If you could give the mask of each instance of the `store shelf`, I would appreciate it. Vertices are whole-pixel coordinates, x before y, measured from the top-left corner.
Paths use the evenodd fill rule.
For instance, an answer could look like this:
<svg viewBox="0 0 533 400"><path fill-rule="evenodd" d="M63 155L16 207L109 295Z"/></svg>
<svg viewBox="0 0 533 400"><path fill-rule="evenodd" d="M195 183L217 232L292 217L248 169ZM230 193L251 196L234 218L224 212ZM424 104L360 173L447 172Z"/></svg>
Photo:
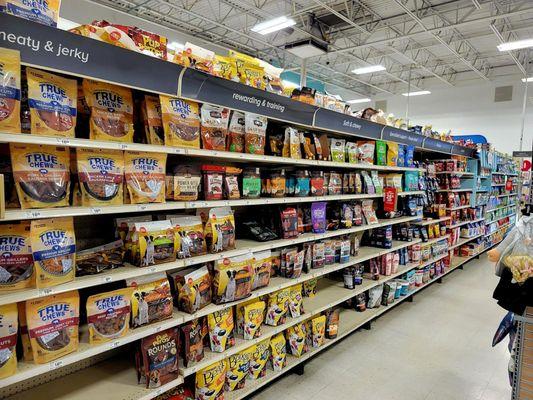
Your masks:
<svg viewBox="0 0 533 400"><path fill-rule="evenodd" d="M430 245L437 242L442 240L447 239L451 236L449 235L450 234L446 235L431 239L425 242L422 241L421 244L426 245Z"/></svg>
<svg viewBox="0 0 533 400"><path fill-rule="evenodd" d="M464 209L469 208L475 208L469 205L464 205L462 206L453 207L449 208L446 208L447 211L452 211Z"/></svg>
<svg viewBox="0 0 533 400"><path fill-rule="evenodd" d="M416 269L421 269L433 263L443 259L447 257L448 256L448 252L447 250L444 254L434 257L420 264L415 266Z"/></svg>
<svg viewBox="0 0 533 400"><path fill-rule="evenodd" d="M518 194L515 192L507 194L496 195L498 196L495 196L499 198L502 197L508 197L515 196Z"/></svg>
<svg viewBox="0 0 533 400"><path fill-rule="evenodd" d="M145 386L137 383L137 374L133 359L126 357L120 357L107 360L87 368L57 379L47 383L41 384L31 389L10 397L10 400L46 399L63 400L148 400L153 399L161 394L182 384L183 380L182 376L155 389L146 389Z"/></svg>
<svg viewBox="0 0 533 400"><path fill-rule="evenodd" d="M506 185L505 183L499 184L491 183L491 187L502 187Z"/></svg>
<svg viewBox="0 0 533 400"><path fill-rule="evenodd" d="M457 175L466 176L464 177L474 176L474 173L465 171L464 172L460 171L439 171L441 172L436 172L436 174L442 174Z"/></svg>
<svg viewBox="0 0 533 400"><path fill-rule="evenodd" d="M421 221L416 221L412 222L413 225L424 226L442 222L447 221L451 219L451 217L447 216L436 219L425 219Z"/></svg>
<svg viewBox="0 0 533 400"><path fill-rule="evenodd" d="M498 221L506 218L510 218L515 215L517 214L515 213L511 213L511 214L499 217L490 221L485 221L485 225L490 225L488 224L494 223Z"/></svg>
<svg viewBox="0 0 533 400"><path fill-rule="evenodd" d="M493 231L489 233L485 234L485 237L489 236L511 225L515 223L509 222L500 226L496 229Z"/></svg>
<svg viewBox="0 0 533 400"><path fill-rule="evenodd" d="M449 246L449 250L451 250L464 244L469 242L473 240L484 236L484 234L480 234L472 237L466 238L459 238L457 242L458 243L452 244L454 245Z"/></svg>
<svg viewBox="0 0 533 400"><path fill-rule="evenodd" d="M497 172L492 172L493 175L499 175L514 176L518 176L518 174L517 173L513 173Z"/></svg>
<svg viewBox="0 0 533 400"><path fill-rule="evenodd" d="M346 229L340 229L319 234L307 233L293 239L282 239L266 242L258 242L250 240L242 239L236 241L236 249L214 254L209 254L201 256L178 260L174 262L161 264L154 266L140 268L132 266L123 267L96 275L75 278L72 282L67 283L48 288L41 289L29 288L0 294L0 305L7 304L39 297L102 284L164 271L174 270L225 258L244 254L249 252L253 253L282 247L286 247L301 243L329 238L366 230L415 220L418 217L401 217L388 220L382 220L377 224L359 226Z"/></svg>
<svg viewBox="0 0 533 400"><path fill-rule="evenodd" d="M458 188L460 189L438 189L437 192L472 192L473 190L474 189L468 188L469 189L464 189Z"/></svg>
<svg viewBox="0 0 533 400"><path fill-rule="evenodd" d="M210 208L228 206L232 207L247 206L306 203L320 201L345 201L363 199L373 199L382 198L384 194L345 194L343 195L313 196L299 197L267 198L230 200L173 202L145 204L126 204L118 206L86 207L68 207L54 208L17 210L11 209L6 210L3 221L25 220L41 218L76 216L133 213L179 210L195 210L198 208ZM419 195L424 194L424 191L417 191L405 192L398 192L398 196Z"/></svg>
<svg viewBox="0 0 533 400"><path fill-rule="evenodd" d="M486 210L485 212L487 213L489 212L493 212L498 210L503 209L510 207L514 207L517 205L513 203L514 204L511 204L503 206L499 206L495 208Z"/></svg>
<svg viewBox="0 0 533 400"><path fill-rule="evenodd" d="M467 221L463 221L455 224L448 227L450 229L456 228L462 226L466 224L479 222L484 220L484 218L478 218L478 219Z"/></svg>

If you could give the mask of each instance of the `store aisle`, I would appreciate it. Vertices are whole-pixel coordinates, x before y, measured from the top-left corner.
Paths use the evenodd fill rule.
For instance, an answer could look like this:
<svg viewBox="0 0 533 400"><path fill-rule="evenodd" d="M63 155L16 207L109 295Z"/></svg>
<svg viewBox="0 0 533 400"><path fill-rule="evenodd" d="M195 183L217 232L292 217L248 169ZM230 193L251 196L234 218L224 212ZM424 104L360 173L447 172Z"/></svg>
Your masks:
<svg viewBox="0 0 533 400"><path fill-rule="evenodd" d="M474 260L464 266L464 270L458 270L445 277L442 285L434 284L416 295L413 303L405 302L375 321L371 331L359 331L325 351L306 365L304 375L289 374L255 396L255 400L275 399L294 400L326 399L353 400L510 400L510 389L507 376L508 353L506 340L495 348L490 348L493 334L505 311L495 304L491 296L498 279L493 275L493 266L484 254L479 260Z"/></svg>

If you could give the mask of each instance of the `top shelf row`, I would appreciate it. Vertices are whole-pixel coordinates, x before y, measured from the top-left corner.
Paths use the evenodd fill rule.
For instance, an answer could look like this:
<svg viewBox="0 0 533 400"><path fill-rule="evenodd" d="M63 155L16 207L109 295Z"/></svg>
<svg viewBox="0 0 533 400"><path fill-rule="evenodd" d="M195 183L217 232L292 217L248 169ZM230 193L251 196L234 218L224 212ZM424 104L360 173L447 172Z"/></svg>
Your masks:
<svg viewBox="0 0 533 400"><path fill-rule="evenodd" d="M419 149L469 157L474 157L476 150L427 137L416 133L380 124L304 103L285 97L238 83L209 75L202 72L121 48L102 42L5 14L0 14L0 24L3 28L0 34L0 46L20 51L22 64L81 77L94 79L155 93L176 96L184 99L221 106L236 110L264 115L272 119L305 127L370 139L380 139L414 146Z"/></svg>

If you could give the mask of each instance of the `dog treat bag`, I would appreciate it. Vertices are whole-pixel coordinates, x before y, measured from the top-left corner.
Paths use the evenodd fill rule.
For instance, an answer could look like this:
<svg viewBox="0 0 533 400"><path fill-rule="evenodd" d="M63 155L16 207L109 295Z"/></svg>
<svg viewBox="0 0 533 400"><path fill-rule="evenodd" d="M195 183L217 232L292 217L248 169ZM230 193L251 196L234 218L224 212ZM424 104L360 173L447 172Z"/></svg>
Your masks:
<svg viewBox="0 0 533 400"><path fill-rule="evenodd" d="M249 371L249 377L252 379L258 379L266 375L266 365L269 359L270 351L269 347L270 343L270 338L267 338L254 346L254 350L251 354L250 364Z"/></svg>
<svg viewBox="0 0 533 400"><path fill-rule="evenodd" d="M250 361L255 345L249 348L228 357L227 362L227 366L225 386L225 391L232 391L244 388L246 378L249 372Z"/></svg>
<svg viewBox="0 0 533 400"><path fill-rule="evenodd" d="M265 325L276 326L280 325L285 322L287 313L290 294L290 288L285 288L273 293L269 294L268 299L266 316L265 321Z"/></svg>
<svg viewBox="0 0 533 400"><path fill-rule="evenodd" d="M6 13L48 26L56 27L58 22L61 0L34 0L30 1L26 0L4 0Z"/></svg>
<svg viewBox="0 0 533 400"><path fill-rule="evenodd" d="M286 355L287 355L286 346L286 341L285 337L283 333L279 333L271 338L270 343L270 360L273 371L277 372L282 370L286 366L287 362Z"/></svg>
<svg viewBox="0 0 533 400"><path fill-rule="evenodd" d="M233 212L230 207L217 207L209 210L207 222L204 229L205 236L208 252L212 253L216 253L228 250L231 250L235 248L235 221Z"/></svg>
<svg viewBox="0 0 533 400"><path fill-rule="evenodd" d="M126 288L87 297L86 307L87 311L87 319L89 330L89 344L98 344L124 336L128 333L131 310L131 288Z"/></svg>
<svg viewBox="0 0 533 400"><path fill-rule="evenodd" d="M76 80L69 79L31 68L27 68L28 92L28 101L30 109L31 127L31 133L39 135L69 137L74 137L74 131L76 123L77 107L77 84Z"/></svg>
<svg viewBox="0 0 533 400"><path fill-rule="evenodd" d="M206 265L200 268L191 268L174 272L170 276L177 293L177 305L179 310L192 314L203 308L211 303L211 277Z"/></svg>
<svg viewBox="0 0 533 400"><path fill-rule="evenodd" d="M303 311L303 297L302 292L303 288L302 284L298 284L289 288L290 292L289 303L289 310L292 318L296 318L302 315Z"/></svg>
<svg viewBox="0 0 533 400"><path fill-rule="evenodd" d="M176 250L178 246L176 234L169 220L162 220L161 221L141 222L135 223L135 227L134 240L137 244L136 250L137 252L135 259L136 265L143 267L176 261Z"/></svg>
<svg viewBox="0 0 533 400"><path fill-rule="evenodd" d="M150 203L161 203L165 201L165 172L167 155L162 153L150 153L126 151L124 155L125 167L125 177L130 201L133 204Z"/></svg>
<svg viewBox="0 0 533 400"><path fill-rule="evenodd" d="M171 317L173 310L173 304L170 285L166 276L163 272L125 280L127 285L133 288L131 300L131 305L132 325L133 328L145 325Z"/></svg>
<svg viewBox="0 0 533 400"><path fill-rule="evenodd" d="M55 218L32 221L30 230L31 240L31 246L33 254L36 282L37 288L42 288L54 286L74 280L75 276L75 264L76 242L72 217L66 217L62 218Z"/></svg>
<svg viewBox="0 0 533 400"><path fill-rule="evenodd" d="M15 303L10 304L0 305L0 378L4 378L12 375L16 373L17 365L17 357L16 353L17 335L18 324L17 311L17 304Z"/></svg>
<svg viewBox="0 0 533 400"><path fill-rule="evenodd" d="M264 153L266 141L267 119L266 117L260 115L249 113L245 113L245 153L258 154L263 155Z"/></svg>
<svg viewBox="0 0 533 400"><path fill-rule="evenodd" d="M229 109L204 103L201 108L201 128L202 148L210 150L226 151L226 139L230 113Z"/></svg>
<svg viewBox="0 0 533 400"><path fill-rule="evenodd" d="M31 249L30 230L30 223L24 223L17 224L1 225L0 238L0 292L16 289L28 288L34 286L34 271L33 258Z"/></svg>
<svg viewBox="0 0 533 400"><path fill-rule="evenodd" d="M82 194L82 206L113 205L122 205L123 199L124 152L118 150L96 149L84 148L76 149L78 175Z"/></svg>
<svg viewBox="0 0 533 400"><path fill-rule="evenodd" d="M230 118L228 135L227 140L227 145L226 150L232 152L244 152L245 142L245 114L241 112L237 111L232 111L231 118Z"/></svg>
<svg viewBox="0 0 533 400"><path fill-rule="evenodd" d="M90 138L94 140L129 142L133 142L133 102L131 89L89 79L84 79L83 84L83 89L85 100L91 112L90 123Z"/></svg>
<svg viewBox="0 0 533 400"><path fill-rule="evenodd" d="M34 362L38 364L46 363L78 350L78 342L79 308L79 295L77 291L71 291L63 293L26 301L26 314L29 334L33 355Z"/></svg>
<svg viewBox="0 0 533 400"><path fill-rule="evenodd" d="M158 97L145 94L142 105L142 117L146 141L148 144L159 145L164 145L164 132L163 127L161 105Z"/></svg>
<svg viewBox="0 0 533 400"><path fill-rule="evenodd" d="M184 364L186 368L191 366L201 361L204 357L204 349L203 340L205 335L206 337L208 330L205 316L191 321L181 326L181 339L182 337L181 345Z"/></svg>
<svg viewBox="0 0 533 400"><path fill-rule="evenodd" d="M290 327L285 331L286 339L288 343L287 349L293 356L297 357L301 357L301 355L307 351L306 336L307 336L306 323L302 322L297 324Z"/></svg>
<svg viewBox="0 0 533 400"><path fill-rule="evenodd" d="M272 267L271 251L269 250L268 250L252 254L254 258L253 265L253 269L252 290L264 287L269 285Z"/></svg>
<svg viewBox="0 0 533 400"><path fill-rule="evenodd" d="M251 303L244 306L243 311L244 316L243 335L245 340L251 340L257 337L261 337L261 326L263 322L264 317L265 307L266 306L264 301L258 301Z"/></svg>
<svg viewBox="0 0 533 400"><path fill-rule="evenodd" d="M219 304L231 302L245 298L250 295L252 288L252 270L253 258L250 252L243 255L234 257L226 258L217 261L214 268L213 289L213 299L214 303Z"/></svg>
<svg viewBox="0 0 533 400"><path fill-rule="evenodd" d="M179 338L177 328L171 328L166 330L153 334L142 339L141 344L143 371L146 378L146 388L156 388L178 378L179 371L178 368L178 350Z"/></svg>
<svg viewBox="0 0 533 400"><path fill-rule="evenodd" d="M210 347L212 352L222 353L228 348L235 346L235 340L233 331L234 327L233 307L229 307L220 311L216 311L208 315L208 326Z"/></svg>
<svg viewBox="0 0 533 400"><path fill-rule="evenodd" d="M316 348L321 346L325 343L326 320L326 316L322 315L311 320L312 332L312 347Z"/></svg>
<svg viewBox="0 0 533 400"><path fill-rule="evenodd" d="M12 167L18 197L22 208L44 208L68 206L70 186L70 159L68 149L64 147L37 145L33 144L17 144L11 143L10 147Z"/></svg>
<svg viewBox="0 0 533 400"><path fill-rule="evenodd" d="M21 88L21 76L20 53L15 50L0 48L0 131L7 133L12 133L16 134L21 132L20 114Z"/></svg>
<svg viewBox="0 0 533 400"><path fill-rule="evenodd" d="M165 139L165 145L170 146L196 148L200 148L200 126L199 107L198 103L193 102L177 98L160 95L162 117Z"/></svg>
<svg viewBox="0 0 533 400"><path fill-rule="evenodd" d="M201 370L196 372L195 387L195 396L196 400L224 400L224 393L223 393L226 376L227 366L227 360L222 360L208 366Z"/></svg>
<svg viewBox="0 0 533 400"><path fill-rule="evenodd" d="M200 216L185 216L179 217L171 218L171 223L174 228L178 241L177 246L177 258L186 258L198 256L206 254L206 244L204 236L203 225Z"/></svg>

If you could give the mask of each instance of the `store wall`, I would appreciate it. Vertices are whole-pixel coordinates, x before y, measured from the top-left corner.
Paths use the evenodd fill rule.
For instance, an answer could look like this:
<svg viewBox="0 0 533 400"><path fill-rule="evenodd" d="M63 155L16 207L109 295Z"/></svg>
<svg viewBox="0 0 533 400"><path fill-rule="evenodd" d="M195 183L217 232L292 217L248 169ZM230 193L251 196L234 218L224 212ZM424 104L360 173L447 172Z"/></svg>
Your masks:
<svg viewBox="0 0 533 400"><path fill-rule="evenodd" d="M494 90L496 86L507 85L511 83L485 84L479 84L439 89L431 89L432 94L410 98L409 111L409 117L411 124L418 125L432 124L434 130L443 131L451 130L453 134L461 135L474 134L484 135L498 150L509 153L519 149L523 98L523 86L519 80L519 84L514 84L512 101L494 103ZM399 95L388 97L377 97L378 100L387 99L387 114L392 113L398 117L404 118L406 111L406 97ZM528 105L524 135L524 149L531 149L533 137L533 104L530 100ZM533 85L529 85L529 99L533 98Z"/></svg>

